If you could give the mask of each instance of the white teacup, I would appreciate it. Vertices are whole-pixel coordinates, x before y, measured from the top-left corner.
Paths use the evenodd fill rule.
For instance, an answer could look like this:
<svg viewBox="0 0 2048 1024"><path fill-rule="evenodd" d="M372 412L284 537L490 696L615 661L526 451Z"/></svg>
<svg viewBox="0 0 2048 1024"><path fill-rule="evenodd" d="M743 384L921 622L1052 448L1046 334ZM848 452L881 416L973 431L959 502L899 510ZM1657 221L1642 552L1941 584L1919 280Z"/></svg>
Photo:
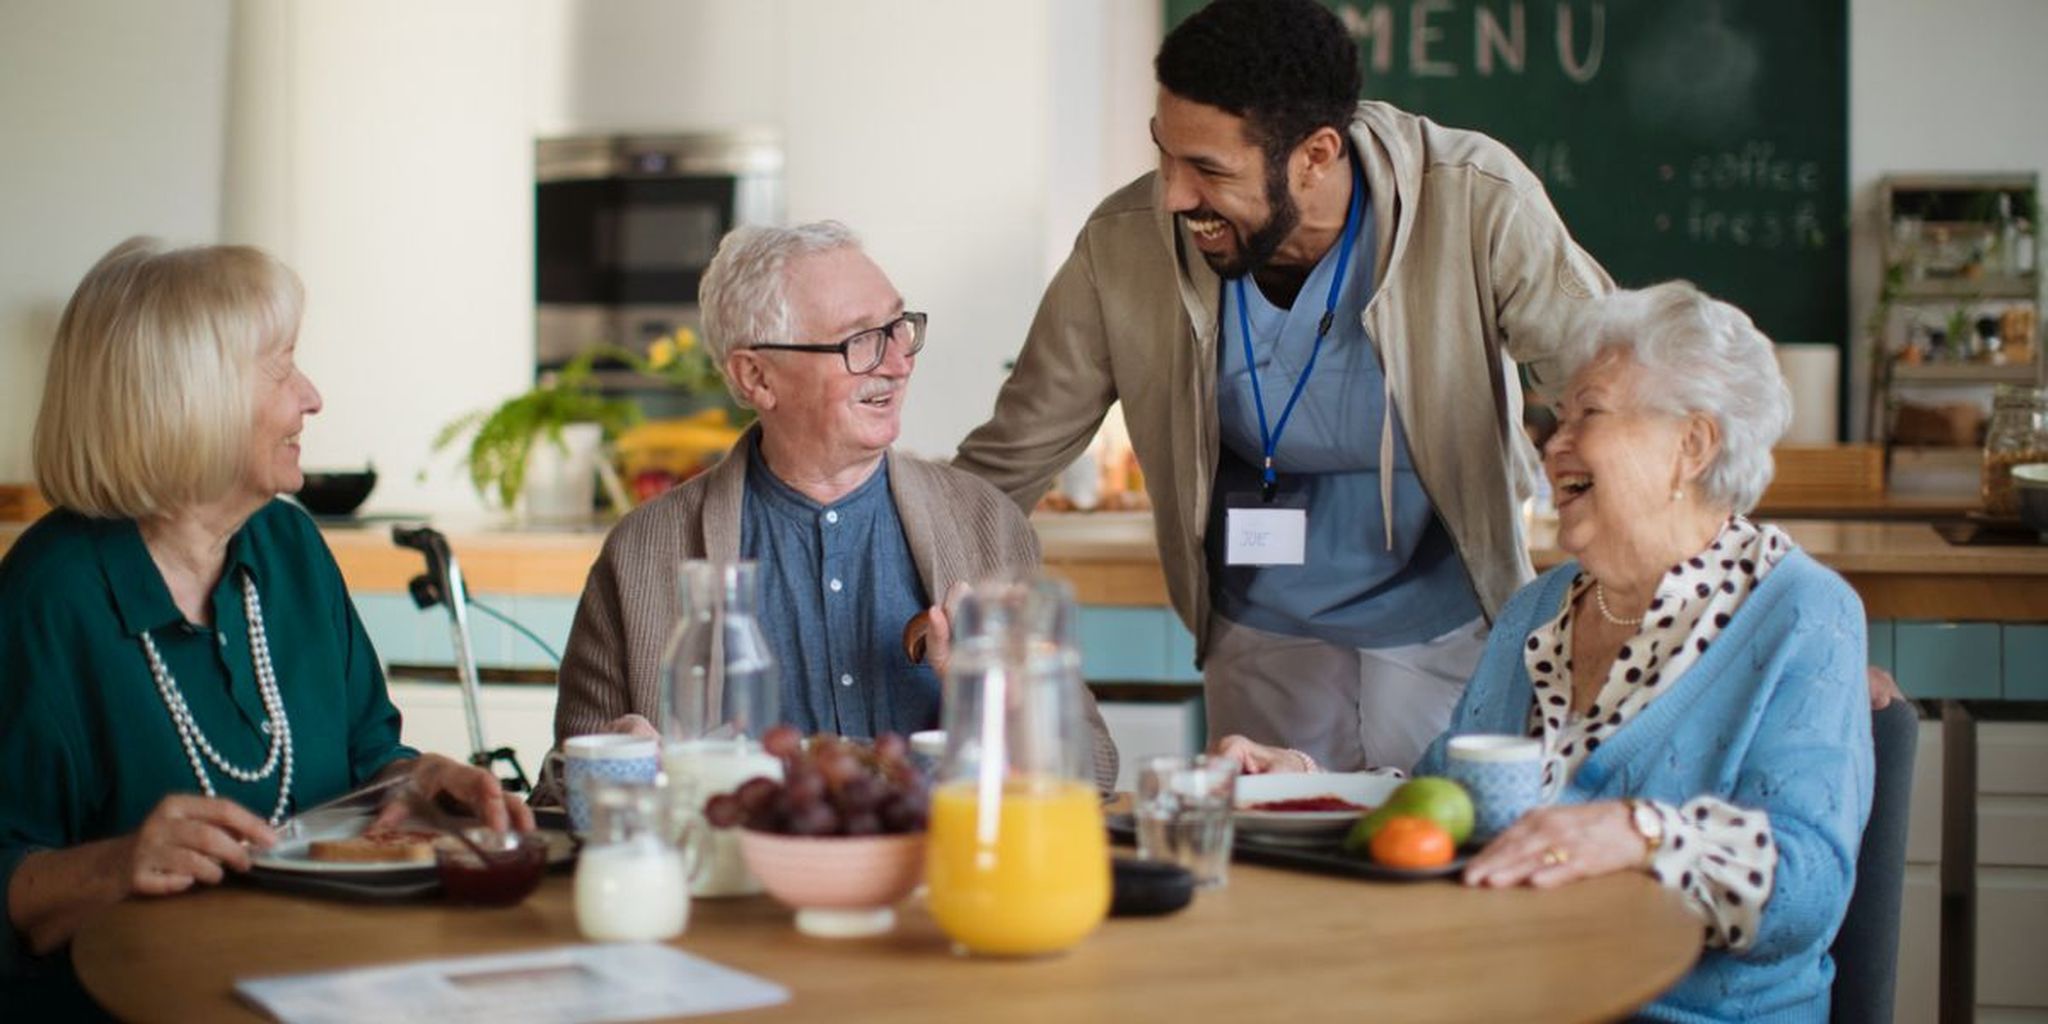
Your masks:
<svg viewBox="0 0 2048 1024"><path fill-rule="evenodd" d="M1453 737L1447 744L1446 775L1466 789L1474 804L1475 820L1472 838L1482 843L1501 833L1540 802L1542 787L1542 745L1537 739L1509 734L1473 734Z"/></svg>
<svg viewBox="0 0 2048 1024"><path fill-rule="evenodd" d="M587 833L591 823L587 793L588 779L599 778L613 781L652 782L660 770L659 743L654 739L614 733L600 733L573 737L564 742L561 750L548 754L549 764L560 762L565 785L567 806L572 829L578 836Z"/></svg>

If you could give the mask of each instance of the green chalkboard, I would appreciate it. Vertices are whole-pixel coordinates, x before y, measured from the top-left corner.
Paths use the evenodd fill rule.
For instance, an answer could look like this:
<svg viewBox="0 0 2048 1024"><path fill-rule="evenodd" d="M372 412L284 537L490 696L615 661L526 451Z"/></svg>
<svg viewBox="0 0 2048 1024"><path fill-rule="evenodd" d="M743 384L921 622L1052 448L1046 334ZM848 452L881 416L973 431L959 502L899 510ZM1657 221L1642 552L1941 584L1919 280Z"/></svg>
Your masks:
<svg viewBox="0 0 2048 1024"><path fill-rule="evenodd" d="M1743 307L1774 340L1842 343L1847 331L1847 0L1322 0L1339 14L1359 44L1366 93L1449 125L1481 130L1512 146L1542 178L1571 231L1622 284L1634 286L1680 276ZM1166 0L1168 28L1201 7L1205 0Z"/></svg>

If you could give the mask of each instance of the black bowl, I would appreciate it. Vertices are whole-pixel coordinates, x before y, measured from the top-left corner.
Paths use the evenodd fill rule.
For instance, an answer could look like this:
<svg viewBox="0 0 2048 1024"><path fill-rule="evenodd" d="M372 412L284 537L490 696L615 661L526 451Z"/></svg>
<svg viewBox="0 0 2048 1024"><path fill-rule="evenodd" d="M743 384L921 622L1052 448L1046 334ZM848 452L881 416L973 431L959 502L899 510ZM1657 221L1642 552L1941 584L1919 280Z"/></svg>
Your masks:
<svg viewBox="0 0 2048 1024"><path fill-rule="evenodd" d="M295 496L299 503L315 516L346 516L352 514L367 498L376 484L377 475L373 468L360 471L334 472L305 472L303 486Z"/></svg>
<svg viewBox="0 0 2048 1024"><path fill-rule="evenodd" d="M1173 913L1187 906L1192 900L1195 888L1193 875L1189 870L1174 864L1117 857L1112 859L1113 886L1111 916L1158 916Z"/></svg>

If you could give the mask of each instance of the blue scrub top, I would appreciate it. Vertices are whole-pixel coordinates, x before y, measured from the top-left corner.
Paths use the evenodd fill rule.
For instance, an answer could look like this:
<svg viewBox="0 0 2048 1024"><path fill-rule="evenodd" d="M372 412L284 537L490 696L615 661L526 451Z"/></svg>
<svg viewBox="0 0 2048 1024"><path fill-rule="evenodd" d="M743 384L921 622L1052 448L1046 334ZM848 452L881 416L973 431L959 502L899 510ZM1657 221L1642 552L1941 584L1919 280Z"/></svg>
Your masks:
<svg viewBox="0 0 2048 1024"><path fill-rule="evenodd" d="M1481 607L1453 543L1415 473L1398 417L1394 418L1393 545L1386 543L1386 511L1382 509L1379 453L1386 398L1383 371L1361 316L1373 294L1375 206L1367 200L1346 281L1339 294L1332 328L1274 454L1280 494L1306 499L1308 521L1304 566L1226 566L1223 521L1230 497L1258 495L1263 449L1237 305L1236 280L1224 281L1218 398L1223 447L1211 507L1208 550L1215 607L1227 620L1259 629L1357 648L1385 648L1430 640L1480 616ZM1269 422L1276 421L1309 358L1338 260L1337 245L1314 268L1291 310L1274 306L1251 280L1242 288Z"/></svg>

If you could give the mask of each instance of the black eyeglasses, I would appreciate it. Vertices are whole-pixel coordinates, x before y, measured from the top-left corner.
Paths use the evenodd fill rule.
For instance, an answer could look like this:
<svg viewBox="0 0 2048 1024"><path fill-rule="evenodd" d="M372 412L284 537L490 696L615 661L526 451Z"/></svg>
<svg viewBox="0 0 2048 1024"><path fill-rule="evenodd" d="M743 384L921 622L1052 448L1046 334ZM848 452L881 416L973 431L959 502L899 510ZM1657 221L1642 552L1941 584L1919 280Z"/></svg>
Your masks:
<svg viewBox="0 0 2048 1024"><path fill-rule="evenodd" d="M860 331L835 344L756 344L748 347L760 350L776 350L840 354L849 372L857 375L871 373L881 365L885 358L889 342L893 340L900 346L905 356L915 356L923 347L928 316L924 313L907 311L882 326Z"/></svg>

